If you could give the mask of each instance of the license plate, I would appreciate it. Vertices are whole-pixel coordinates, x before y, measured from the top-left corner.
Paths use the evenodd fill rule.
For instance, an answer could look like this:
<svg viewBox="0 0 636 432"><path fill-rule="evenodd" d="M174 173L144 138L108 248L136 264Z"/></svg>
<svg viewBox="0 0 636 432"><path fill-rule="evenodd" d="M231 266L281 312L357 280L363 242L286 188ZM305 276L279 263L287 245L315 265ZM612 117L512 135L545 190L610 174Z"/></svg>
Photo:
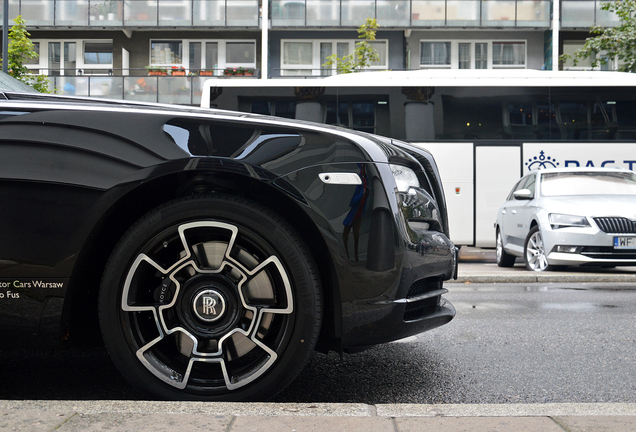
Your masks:
<svg viewBox="0 0 636 432"><path fill-rule="evenodd" d="M614 237L614 248L617 249L636 249L636 237Z"/></svg>

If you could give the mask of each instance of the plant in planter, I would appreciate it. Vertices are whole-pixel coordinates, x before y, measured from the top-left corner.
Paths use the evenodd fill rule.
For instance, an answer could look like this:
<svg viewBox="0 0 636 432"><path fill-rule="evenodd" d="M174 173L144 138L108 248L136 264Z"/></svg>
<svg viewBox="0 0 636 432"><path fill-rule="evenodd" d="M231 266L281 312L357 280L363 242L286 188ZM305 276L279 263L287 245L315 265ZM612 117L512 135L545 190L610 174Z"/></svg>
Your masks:
<svg viewBox="0 0 636 432"><path fill-rule="evenodd" d="M171 75L174 76L184 76L186 75L186 71L184 67L180 66L173 66L171 69Z"/></svg>
<svg viewBox="0 0 636 432"><path fill-rule="evenodd" d="M239 76L245 75L245 68L243 67L238 67L236 70L236 75L241 75Z"/></svg>
<svg viewBox="0 0 636 432"><path fill-rule="evenodd" d="M167 70L166 68L157 66L150 65L146 67L149 76L156 76L167 75Z"/></svg>
<svg viewBox="0 0 636 432"><path fill-rule="evenodd" d="M244 74L246 76L253 76L255 72L255 69L253 68L246 68Z"/></svg>
<svg viewBox="0 0 636 432"><path fill-rule="evenodd" d="M205 70L200 70L199 73L200 76L213 76L214 74L214 70L207 70L203 69Z"/></svg>
<svg viewBox="0 0 636 432"><path fill-rule="evenodd" d="M117 0L107 0L102 3L97 4L91 7L95 19L103 20L105 19L112 20L116 19L116 14L118 7Z"/></svg>
<svg viewBox="0 0 636 432"><path fill-rule="evenodd" d="M237 72L235 68L225 68L224 71L224 76L229 76L236 75L236 71Z"/></svg>

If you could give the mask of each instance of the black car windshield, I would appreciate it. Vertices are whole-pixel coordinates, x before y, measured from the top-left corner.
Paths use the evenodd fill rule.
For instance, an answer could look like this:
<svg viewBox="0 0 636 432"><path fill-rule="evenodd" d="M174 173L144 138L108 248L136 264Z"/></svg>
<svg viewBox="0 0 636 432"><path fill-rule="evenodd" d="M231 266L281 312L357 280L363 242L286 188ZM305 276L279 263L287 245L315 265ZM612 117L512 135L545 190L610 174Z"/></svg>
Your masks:
<svg viewBox="0 0 636 432"><path fill-rule="evenodd" d="M622 172L594 172L570 172L546 173L541 176L541 194L546 197L559 196L605 195L636 195L636 174L630 171Z"/></svg>

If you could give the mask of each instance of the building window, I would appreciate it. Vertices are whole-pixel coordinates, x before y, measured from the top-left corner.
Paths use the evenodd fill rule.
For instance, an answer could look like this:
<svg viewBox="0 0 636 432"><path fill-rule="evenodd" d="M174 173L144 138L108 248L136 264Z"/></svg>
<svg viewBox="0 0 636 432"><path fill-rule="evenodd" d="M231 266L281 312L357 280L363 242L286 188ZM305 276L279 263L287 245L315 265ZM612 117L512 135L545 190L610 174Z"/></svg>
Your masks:
<svg viewBox="0 0 636 432"><path fill-rule="evenodd" d="M230 41L222 40L207 40L203 41L185 40L172 41L158 40L151 40L150 64L154 66L182 66L193 72L201 70L214 70L217 75L222 75L224 67L243 67L256 68L256 42L252 40L234 40Z"/></svg>
<svg viewBox="0 0 636 432"><path fill-rule="evenodd" d="M335 64L330 68L323 66L329 56L335 54L340 58L354 52L356 40L282 40L282 68L281 75L288 76L311 76L330 75L335 74L337 69ZM368 70L386 70L388 67L388 42L385 40L378 40L369 42L380 58L368 67Z"/></svg>
<svg viewBox="0 0 636 432"><path fill-rule="evenodd" d="M421 42L421 56L420 65L433 66L449 68L451 65L451 42Z"/></svg>
<svg viewBox="0 0 636 432"><path fill-rule="evenodd" d="M27 67L34 73L52 76L99 75L106 75L113 72L113 40L35 40L33 43L38 56L27 63Z"/></svg>
<svg viewBox="0 0 636 432"><path fill-rule="evenodd" d="M460 40L458 41L420 41L420 68L477 69L506 68L526 68L526 41L468 41Z"/></svg>
<svg viewBox="0 0 636 432"><path fill-rule="evenodd" d="M585 41L579 41L563 41L563 53L571 56L572 58L565 60L563 67L564 70L593 70L592 63L596 60L597 56L594 54L587 58L578 59L576 67L572 59L573 59L576 51L583 48ZM595 69L598 70L602 70L606 71L611 70L616 70L618 64L617 59L612 59L606 56L606 63Z"/></svg>
<svg viewBox="0 0 636 432"><path fill-rule="evenodd" d="M519 66L524 67L526 62L525 43L523 42L493 42L493 66Z"/></svg>
<svg viewBox="0 0 636 432"><path fill-rule="evenodd" d="M183 41L151 41L151 46L150 63L153 65L181 65L182 61Z"/></svg>

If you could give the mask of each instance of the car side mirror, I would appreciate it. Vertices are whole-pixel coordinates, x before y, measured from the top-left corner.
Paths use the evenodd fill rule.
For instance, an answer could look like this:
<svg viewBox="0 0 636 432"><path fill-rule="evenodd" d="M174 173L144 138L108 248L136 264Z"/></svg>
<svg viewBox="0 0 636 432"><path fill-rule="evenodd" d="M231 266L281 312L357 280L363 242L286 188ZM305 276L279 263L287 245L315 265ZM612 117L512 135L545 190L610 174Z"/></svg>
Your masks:
<svg viewBox="0 0 636 432"><path fill-rule="evenodd" d="M526 189L522 189L518 190L513 193L513 197L517 200L529 200L533 199L533 194L530 190Z"/></svg>

